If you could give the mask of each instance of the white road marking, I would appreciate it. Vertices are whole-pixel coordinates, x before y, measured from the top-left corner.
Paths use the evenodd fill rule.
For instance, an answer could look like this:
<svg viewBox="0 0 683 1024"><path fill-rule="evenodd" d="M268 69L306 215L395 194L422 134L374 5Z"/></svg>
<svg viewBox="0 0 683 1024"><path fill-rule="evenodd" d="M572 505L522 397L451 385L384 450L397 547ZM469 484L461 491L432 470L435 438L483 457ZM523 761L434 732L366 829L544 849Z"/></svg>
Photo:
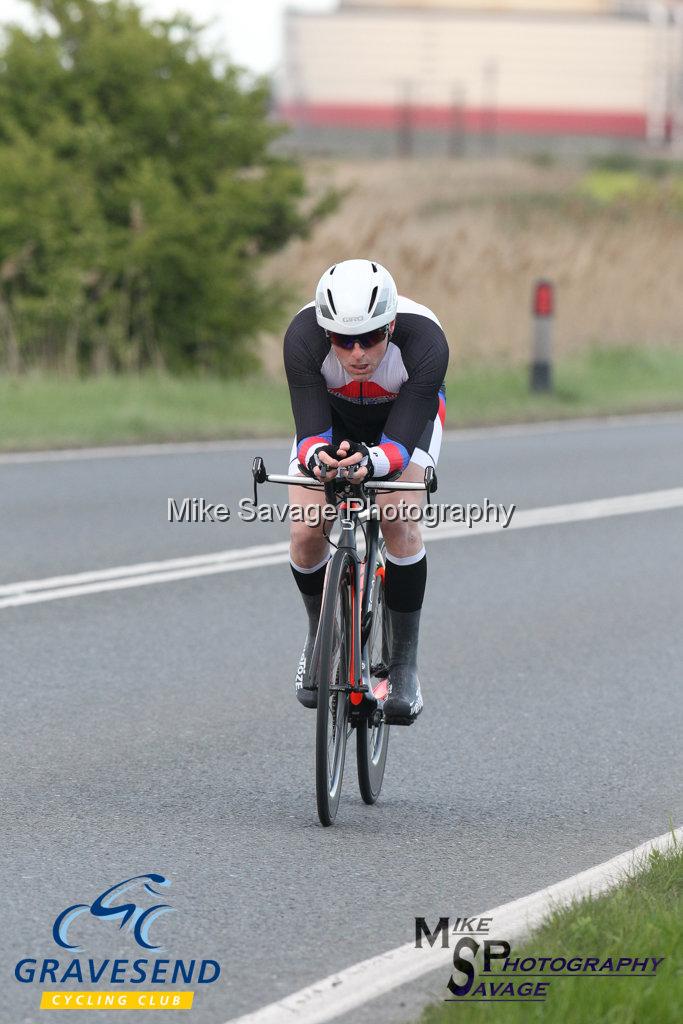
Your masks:
<svg viewBox="0 0 683 1024"><path fill-rule="evenodd" d="M452 949L436 946L416 949L412 942L356 964L256 1011L231 1020L226 1024L282 1024L290 1021L294 1024L322 1024L354 1010L372 1000L398 987L439 969L444 969L444 990L452 960ZM540 925L552 909L570 904L574 900L604 892L616 885L636 865L640 864L653 850L666 851L683 841L683 827L667 833L594 867L520 899L471 916L492 918L491 931L487 938L516 942L524 938Z"/></svg>
<svg viewBox="0 0 683 1024"><path fill-rule="evenodd" d="M273 565L288 561L288 542L279 542L272 544L225 550L209 554L130 565L0 585L0 609L174 581ZM683 487L665 490L517 511L507 529L512 530L593 520L609 517L683 507ZM475 537L503 531L502 524L476 524L471 530L464 524L446 523L424 531L424 542L458 538Z"/></svg>
<svg viewBox="0 0 683 1024"><path fill-rule="evenodd" d="M505 531L542 526L570 523L644 512L664 510L683 506L683 487L665 490L551 506L525 510L517 510ZM504 531L503 525L495 523L481 523L469 528L466 524L454 523L445 523L438 528L424 530L424 540L451 539Z"/></svg>
<svg viewBox="0 0 683 1024"><path fill-rule="evenodd" d="M272 448L288 450L291 443L291 434L278 437L205 441L169 442L0 453L0 465L15 465L48 462L63 462L115 458L124 458L228 452ZM465 428L444 431L444 440L456 442L491 438L512 437L569 431L573 432L608 427L662 425L683 423L683 414L675 412L620 415Z"/></svg>
<svg viewBox="0 0 683 1024"><path fill-rule="evenodd" d="M102 459L214 453L220 453L255 449L259 447L283 449L288 446L287 439L270 437L207 441L171 442L74 448L34 451L0 453L0 465L8 465L50 462L63 462Z"/></svg>
<svg viewBox="0 0 683 1024"><path fill-rule="evenodd" d="M36 593L26 593L0 600L0 609L106 592L140 587L148 585L175 581L262 567L281 563L288 560L288 555L275 554L270 556L226 562L222 561L212 564L168 572L160 572L137 576L117 578L101 582L58 588Z"/></svg>
<svg viewBox="0 0 683 1024"><path fill-rule="evenodd" d="M71 574L15 583L0 585L0 597L76 585L104 582L122 577L129 577L203 567L214 564L248 560L262 556L288 552L289 546L288 541L279 543L227 550L201 555L176 558Z"/></svg>

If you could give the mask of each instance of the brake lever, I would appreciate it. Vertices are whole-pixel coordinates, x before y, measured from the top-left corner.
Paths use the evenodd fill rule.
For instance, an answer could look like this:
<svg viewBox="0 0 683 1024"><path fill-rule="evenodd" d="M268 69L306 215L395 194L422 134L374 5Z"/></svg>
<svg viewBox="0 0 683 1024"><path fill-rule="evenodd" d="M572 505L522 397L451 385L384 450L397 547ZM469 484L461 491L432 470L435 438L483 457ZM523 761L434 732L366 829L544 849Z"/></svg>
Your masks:
<svg viewBox="0 0 683 1024"><path fill-rule="evenodd" d="M258 506L257 484L264 483L267 479L267 474L263 458L258 456L253 458L252 468L254 501L254 505Z"/></svg>
<svg viewBox="0 0 683 1024"><path fill-rule="evenodd" d="M435 470L433 466L428 466L425 468L424 483L426 494L426 502L428 506L431 504L430 495L436 492L438 484Z"/></svg>

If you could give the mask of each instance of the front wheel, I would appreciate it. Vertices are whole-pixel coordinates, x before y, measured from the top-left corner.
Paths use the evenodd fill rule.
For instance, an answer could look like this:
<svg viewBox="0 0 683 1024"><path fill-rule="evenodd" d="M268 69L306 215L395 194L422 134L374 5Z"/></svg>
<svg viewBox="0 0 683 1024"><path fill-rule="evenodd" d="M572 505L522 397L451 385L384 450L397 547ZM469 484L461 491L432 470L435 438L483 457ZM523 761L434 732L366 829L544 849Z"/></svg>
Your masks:
<svg viewBox="0 0 683 1024"><path fill-rule="evenodd" d="M328 569L319 627L320 651L316 672L318 694L316 740L316 790L318 814L323 827L331 825L335 819L341 793L347 737L349 728L349 706L348 687L353 629L352 590L354 578L354 562L347 552L339 551L335 555Z"/></svg>
<svg viewBox="0 0 683 1024"><path fill-rule="evenodd" d="M388 666L388 639L386 633L387 625L384 612L384 544L382 545L372 584L371 605L372 622L364 655L368 663L368 672L373 692L378 701L378 708L372 715L360 720L357 726L357 764L359 787L362 799L368 804L374 804L379 797L383 781L388 750L390 727L383 721L380 705L386 694L386 673Z"/></svg>

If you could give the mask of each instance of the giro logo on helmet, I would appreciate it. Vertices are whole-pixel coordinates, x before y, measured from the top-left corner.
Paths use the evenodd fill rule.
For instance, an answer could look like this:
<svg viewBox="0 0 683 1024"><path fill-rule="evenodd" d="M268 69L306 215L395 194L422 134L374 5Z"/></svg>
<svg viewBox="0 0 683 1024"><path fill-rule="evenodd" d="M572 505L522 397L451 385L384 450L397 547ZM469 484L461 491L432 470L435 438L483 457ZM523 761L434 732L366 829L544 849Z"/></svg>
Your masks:
<svg viewBox="0 0 683 1024"><path fill-rule="evenodd" d="M363 320L363 316L353 316L349 317L342 317L343 322L347 323L348 322L359 322Z"/></svg>

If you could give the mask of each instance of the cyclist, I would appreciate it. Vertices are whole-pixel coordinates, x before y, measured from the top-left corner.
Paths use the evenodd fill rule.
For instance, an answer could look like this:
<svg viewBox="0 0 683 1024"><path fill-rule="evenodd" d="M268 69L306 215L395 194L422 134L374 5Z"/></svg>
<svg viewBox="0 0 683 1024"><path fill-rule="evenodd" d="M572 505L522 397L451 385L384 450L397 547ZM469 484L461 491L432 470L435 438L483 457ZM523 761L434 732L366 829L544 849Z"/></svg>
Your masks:
<svg viewBox="0 0 683 1024"><path fill-rule="evenodd" d="M289 471L327 480L335 478L340 467L356 467L347 471L352 482L388 478L421 483L425 466L437 464L445 413L444 380L448 362L448 344L437 317L430 309L398 294L392 275L376 261L356 259L337 263L324 272L318 284L315 299L297 313L285 333L284 359L296 428ZM389 724L412 724L423 705L417 670L418 632L427 576L426 555L419 524L405 515L405 505L422 503L421 492L396 492L377 496L387 553L385 580L385 612L389 619L390 655L384 717ZM329 546L323 534L324 519L312 526L290 519L290 558L292 571L308 613L308 631L296 678L296 696L305 707L316 707L317 691L308 689L308 671L320 613ZM324 505L324 493L291 486L289 493L290 506ZM389 506L398 506L390 516L385 513Z"/></svg>

